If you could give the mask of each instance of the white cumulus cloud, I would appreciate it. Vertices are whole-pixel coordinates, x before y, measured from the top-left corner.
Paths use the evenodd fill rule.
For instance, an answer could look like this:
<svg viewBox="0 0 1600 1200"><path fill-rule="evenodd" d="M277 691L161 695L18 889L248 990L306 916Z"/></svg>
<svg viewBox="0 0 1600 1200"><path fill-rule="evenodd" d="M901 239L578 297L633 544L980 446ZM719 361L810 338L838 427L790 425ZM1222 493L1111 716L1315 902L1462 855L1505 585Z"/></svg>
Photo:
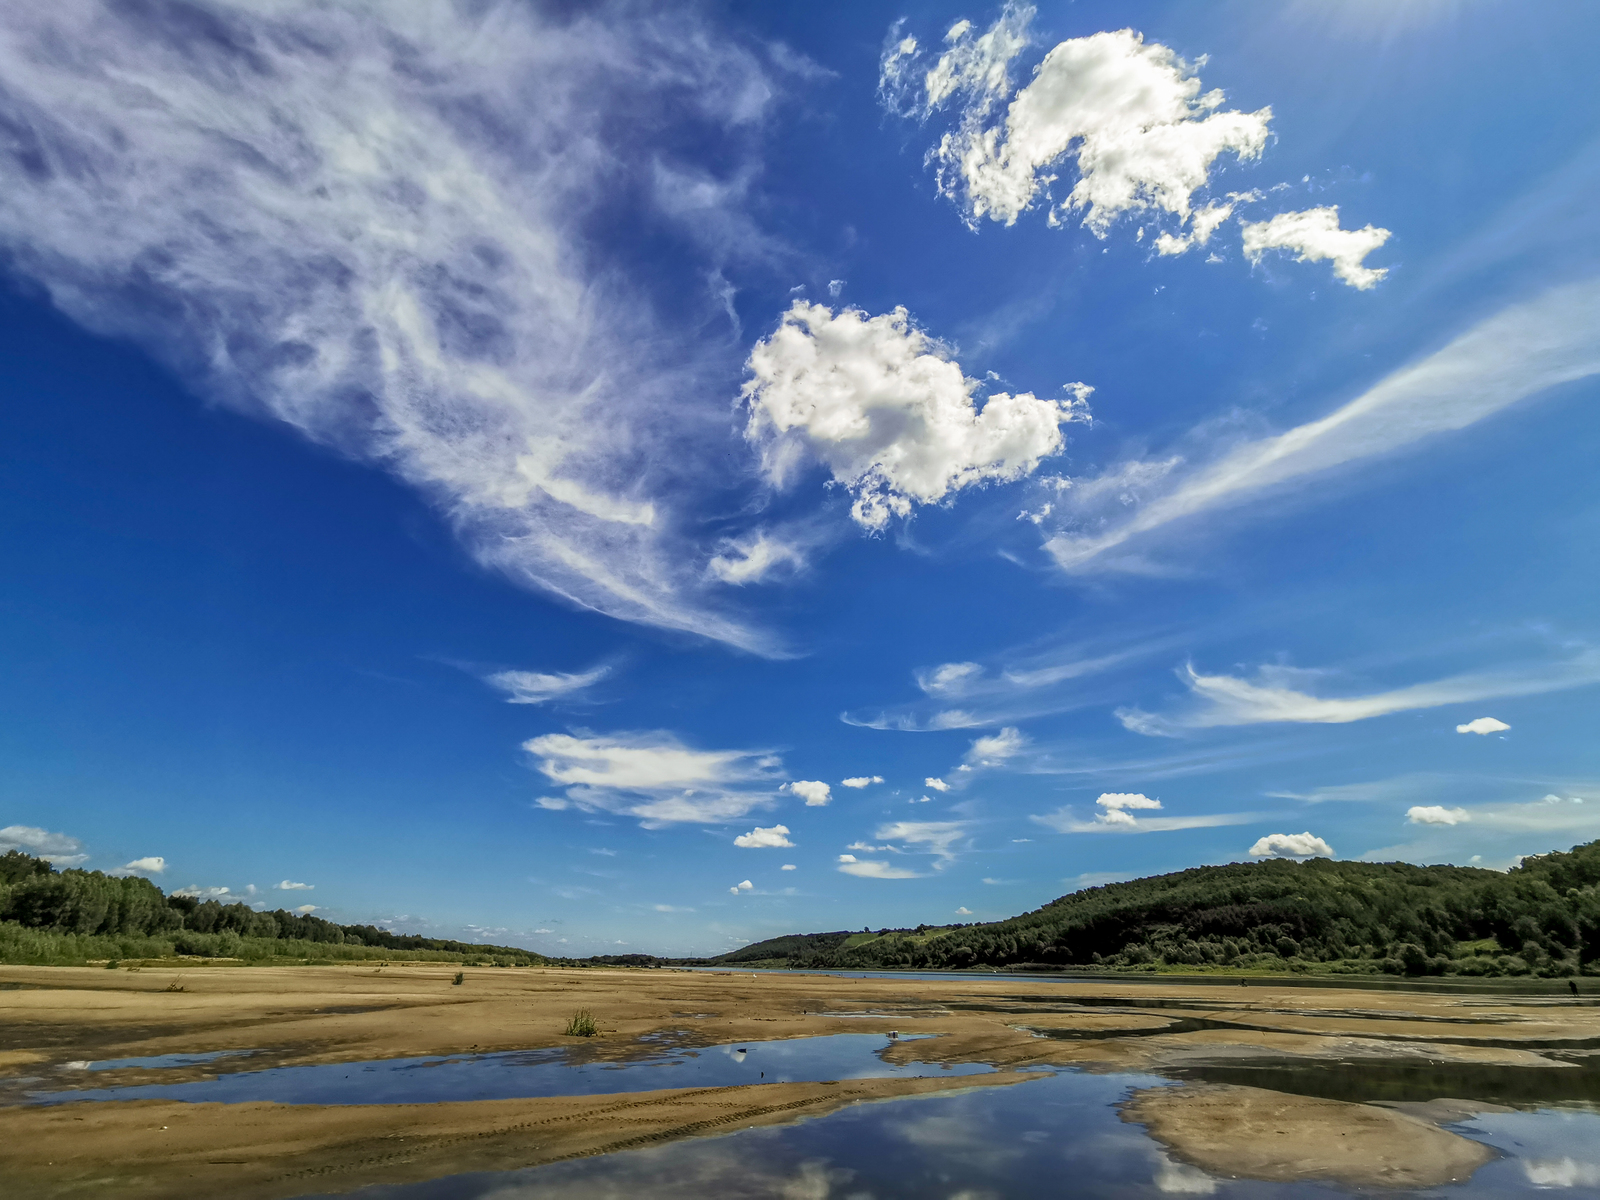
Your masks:
<svg viewBox="0 0 1600 1200"><path fill-rule="evenodd" d="M783 785L782 789L802 798L806 806L818 807L827 805L831 800L831 786L823 781L794 780Z"/></svg>
<svg viewBox="0 0 1600 1200"><path fill-rule="evenodd" d="M749 833L735 837L734 845L741 848L791 848L795 845L789 838L790 830L785 826L780 824L772 827L756 827Z"/></svg>
<svg viewBox="0 0 1600 1200"><path fill-rule="evenodd" d="M20 825L12 825L0 829L0 853L14 850L47 860L59 868L75 867L88 860L89 855L82 851L82 844L78 839L63 833L49 831L42 828Z"/></svg>
<svg viewBox="0 0 1600 1200"><path fill-rule="evenodd" d="M1484 735L1509 730L1511 726L1492 717L1480 717L1463 724L1459 724L1455 727L1457 733Z"/></svg>
<svg viewBox="0 0 1600 1200"><path fill-rule="evenodd" d="M1062 422L1087 419L1087 386L1073 383L1068 400L1043 399L1030 394L991 393L979 408L973 399L980 382L965 376L946 348L915 327L903 307L879 316L796 300L773 334L756 344L747 363L751 376L742 391L749 410L747 437L760 448L766 476L779 487L806 461L818 460L853 497L852 516L864 529L880 530L895 516L909 516L915 504L933 504L968 486L1022 478L1063 447Z"/></svg>
<svg viewBox="0 0 1600 1200"><path fill-rule="evenodd" d="M134 876L144 876L154 874L162 874L166 869L165 859L161 856L148 856L135 859L107 873L113 876L121 877Z"/></svg>
<svg viewBox="0 0 1600 1200"><path fill-rule="evenodd" d="M855 789L861 789L873 784L881 784L885 779L881 776L874 775L872 776L859 776L847 778L841 781L843 787Z"/></svg>
<svg viewBox="0 0 1600 1200"><path fill-rule="evenodd" d="M1272 834L1261 837L1249 849L1250 856L1260 858L1277 857L1288 858L1333 857L1334 851L1326 841L1308 832L1297 834Z"/></svg>
<svg viewBox="0 0 1600 1200"><path fill-rule="evenodd" d="M1450 808L1442 806L1419 806L1410 807L1406 814L1409 821L1416 824L1445 825L1455 825L1467 822L1471 819L1468 811L1460 807Z"/></svg>
<svg viewBox="0 0 1600 1200"><path fill-rule="evenodd" d="M927 777L924 782L926 787L938 791L942 793L950 790L950 785L940 777Z"/></svg>
<svg viewBox="0 0 1600 1200"><path fill-rule="evenodd" d="M302 882L297 882L285 879L275 886L275 890L291 891L296 890L313 890L315 885Z"/></svg>
<svg viewBox="0 0 1600 1200"><path fill-rule="evenodd" d="M1265 252L1272 249L1293 251L1300 262L1331 260L1336 277L1358 290L1369 290L1387 275L1387 268L1369 268L1362 265L1365 256L1383 245L1391 235L1390 231L1369 224L1359 230L1340 229L1337 205L1301 211L1281 213L1263 222L1242 222L1243 252L1252 265L1258 263Z"/></svg>
<svg viewBox="0 0 1600 1200"><path fill-rule="evenodd" d="M747 879L729 888L730 893L736 895L753 890L753 882Z"/></svg>
<svg viewBox="0 0 1600 1200"><path fill-rule="evenodd" d="M781 769L781 760L766 751L706 751L691 749L667 731L607 734L547 734L525 742L522 747L537 758L537 769L552 781L567 788L564 796L537 799L539 807L558 810L571 807L590 812L602 811L635 816L648 828L678 822L713 823L737 819L757 808L770 806L775 798L774 777Z"/></svg>
<svg viewBox="0 0 1600 1200"><path fill-rule="evenodd" d="M1011 5L990 30L978 35L967 21L954 26L938 61L921 79L920 109L924 117L959 96L962 103L956 127L944 134L930 157L938 164L940 190L960 203L973 226L985 217L1009 225L1042 198L1049 202L1050 187L1069 160L1076 168L1076 180L1068 195L1048 208L1051 225L1082 213L1082 224L1102 238L1121 214L1154 209L1181 229L1191 218L1193 193L1207 186L1214 162L1226 152L1243 161L1259 156L1267 143L1271 108L1249 113L1224 109L1221 90L1204 91L1194 68L1168 48L1127 29L1061 41L1045 55L1028 83L1013 94L1009 64L1028 44L1026 28L1032 9ZM903 40L885 52L880 87L895 109L907 111L916 80L908 65L919 49ZM1225 217L1209 213L1205 236Z"/></svg>
<svg viewBox="0 0 1600 1200"><path fill-rule="evenodd" d="M520 670L505 670L485 676L485 682L507 693L507 702L515 704L539 704L581 691L609 675L611 667L603 665L586 672L574 673L548 673Z"/></svg>
<svg viewBox="0 0 1600 1200"><path fill-rule="evenodd" d="M780 868L780 870L787 871L792 871L797 869L796 864L783 864Z"/></svg>
<svg viewBox="0 0 1600 1200"><path fill-rule="evenodd" d="M780 86L755 52L720 36L692 10L651 13L603 3L570 13L501 0L470 4L117 4L64 0L0 10L0 106L14 151L0 168L0 241L11 269L39 282L62 311L98 333L129 337L162 356L210 397L389 470L434 500L478 558L516 581L611 615L762 648L764 639L710 609L679 510L707 466L704 431L720 421L710 379L729 368L669 334L684 315L657 311L589 231L598 210L628 197L631 220L661 220L704 233L750 225L738 187L714 179L691 212L664 179L704 179L701 161L680 161L678 134L727 175L754 159L756 131ZM697 269L730 252L723 237Z"/></svg>

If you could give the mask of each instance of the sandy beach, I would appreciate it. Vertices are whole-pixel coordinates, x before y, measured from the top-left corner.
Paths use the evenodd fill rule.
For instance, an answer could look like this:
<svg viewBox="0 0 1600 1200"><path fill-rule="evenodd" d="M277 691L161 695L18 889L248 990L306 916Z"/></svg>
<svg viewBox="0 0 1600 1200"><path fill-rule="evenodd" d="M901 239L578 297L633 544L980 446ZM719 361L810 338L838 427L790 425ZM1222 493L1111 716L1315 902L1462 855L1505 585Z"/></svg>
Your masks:
<svg viewBox="0 0 1600 1200"><path fill-rule="evenodd" d="M21 1196L55 1197L106 1189L132 1198L206 1195L275 1198L543 1163L818 1116L851 1104L1022 1082L1037 1068L1069 1065L1092 1071L1177 1071L1205 1064L1346 1062L1460 1064L1539 1070L1575 1070L1550 1052L1600 1037L1600 1008L1561 998L1129 981L927 980L782 974L468 968L459 986L453 968L425 965L243 969L210 965L178 969L0 968L0 1073L11 1079L0 1119L7 1168ZM612 1095L418 1104L191 1104L152 1100L23 1106L25 1086L61 1087L68 1063L230 1050L254 1052L240 1069L560 1047L593 1062L626 1062L669 1045L691 1047L887 1030L939 1036L892 1046L888 1061L989 1064L995 1074L659 1090ZM1468 1174L1488 1156L1481 1146L1413 1115L1378 1106L1193 1084L1141 1093L1124 1106L1123 1118L1143 1125L1177 1158L1204 1169L1260 1179L1318 1178L1355 1185L1433 1186ZM84 1087L204 1079L217 1067L98 1070ZM578 1008L591 1009L603 1033L590 1040L563 1036L566 1019ZM1293 1130L1316 1127L1326 1143L1359 1146L1308 1157Z"/></svg>

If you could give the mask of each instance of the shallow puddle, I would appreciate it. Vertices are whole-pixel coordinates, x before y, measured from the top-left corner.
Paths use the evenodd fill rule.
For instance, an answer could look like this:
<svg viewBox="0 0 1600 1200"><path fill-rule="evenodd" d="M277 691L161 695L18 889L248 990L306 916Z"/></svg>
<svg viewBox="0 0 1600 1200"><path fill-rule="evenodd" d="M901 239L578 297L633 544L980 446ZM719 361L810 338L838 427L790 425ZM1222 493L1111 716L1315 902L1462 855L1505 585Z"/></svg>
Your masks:
<svg viewBox="0 0 1600 1200"><path fill-rule="evenodd" d="M268 1101L289 1104L393 1104L611 1094L662 1089L865 1078L970 1075L994 1072L987 1064L886 1063L880 1055L896 1042L880 1034L842 1034L771 1042L748 1042L696 1049L664 1049L645 1058L622 1062L580 1061L577 1052L557 1049L297 1066L235 1072L191 1082L64 1090L29 1090L29 1103L54 1104L79 1101L155 1099L190 1102Z"/></svg>
<svg viewBox="0 0 1600 1200"><path fill-rule="evenodd" d="M461 1175L420 1184L368 1188L342 1195L366 1200L593 1200L781 1197L808 1200L1029 1200L1041 1197L1103 1198L1204 1196L1265 1200L1368 1194L1322 1182L1274 1183L1213 1177L1174 1159L1139 1126L1121 1121L1116 1106L1134 1090L1167 1082L1145 1075L1095 1075L1066 1071L1028 1083L861 1105L785 1127L765 1128L520 1171ZM1591 1111L1552 1111L1480 1115L1451 1128L1497 1149L1503 1156L1482 1167L1467 1182L1398 1194L1467 1200L1527 1196L1561 1187L1566 1195L1593 1195L1600 1184L1600 1117Z"/></svg>

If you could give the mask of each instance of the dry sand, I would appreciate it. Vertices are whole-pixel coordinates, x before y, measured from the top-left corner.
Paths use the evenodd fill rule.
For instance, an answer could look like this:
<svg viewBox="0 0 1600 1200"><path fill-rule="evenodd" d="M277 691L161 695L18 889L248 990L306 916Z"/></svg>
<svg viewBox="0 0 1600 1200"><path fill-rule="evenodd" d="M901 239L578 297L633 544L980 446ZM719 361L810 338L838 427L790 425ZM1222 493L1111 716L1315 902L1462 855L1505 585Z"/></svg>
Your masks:
<svg viewBox="0 0 1600 1200"><path fill-rule="evenodd" d="M990 1063L1000 1075L680 1090L615 1096L414 1105L329 1106L88 1103L41 1109L0 1106L0 1147L17 1195L43 1197L109 1190L131 1197L217 1195L274 1198L517 1166L812 1116L849 1104L958 1087L1005 1086L1042 1064L1146 1071L1242 1059L1293 1062L1351 1058L1561 1067L1542 1052L1548 1046L1600 1037L1600 1009L1549 998L1526 1000L1383 991L1102 981L853 979L795 974L469 968L458 987L453 966L238 968L215 965L141 970L0 967L0 1075L39 1075L58 1085L64 1062L236 1049L257 1051L240 1068L564 1046L587 1059L624 1060L646 1053L646 1033L688 1046L894 1029L943 1036L890 1049L890 1060ZM1227 1144L1228 1174L1262 1178L1322 1178L1362 1184L1382 1155L1469 1173L1479 1160L1475 1144L1394 1111L1270 1094L1231 1127L1214 1090L1180 1088L1128 1109L1177 1155L1203 1167ZM1293 1119L1364 1147L1351 1155L1254 1157L1240 1153L1260 1123ZM203 1078L215 1070L96 1071L93 1086ZM587 1041L561 1036L566 1018L579 1007L591 1008L605 1033ZM1032 1030L1069 1031L1073 1041L1039 1037ZM1155 999L1175 1007L1140 1009ZM1089 998L1112 1006L1077 1007Z"/></svg>

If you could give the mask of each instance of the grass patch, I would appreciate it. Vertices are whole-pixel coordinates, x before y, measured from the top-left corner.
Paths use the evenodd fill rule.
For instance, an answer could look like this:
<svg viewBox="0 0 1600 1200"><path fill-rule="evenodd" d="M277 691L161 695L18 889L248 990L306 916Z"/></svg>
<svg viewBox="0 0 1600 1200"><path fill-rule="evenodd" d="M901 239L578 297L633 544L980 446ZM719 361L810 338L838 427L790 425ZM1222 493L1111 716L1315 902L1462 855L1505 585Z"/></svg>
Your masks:
<svg viewBox="0 0 1600 1200"><path fill-rule="evenodd" d="M600 1032L591 1011L587 1009L578 1009L569 1019L564 1032L566 1036L583 1037L594 1037Z"/></svg>

